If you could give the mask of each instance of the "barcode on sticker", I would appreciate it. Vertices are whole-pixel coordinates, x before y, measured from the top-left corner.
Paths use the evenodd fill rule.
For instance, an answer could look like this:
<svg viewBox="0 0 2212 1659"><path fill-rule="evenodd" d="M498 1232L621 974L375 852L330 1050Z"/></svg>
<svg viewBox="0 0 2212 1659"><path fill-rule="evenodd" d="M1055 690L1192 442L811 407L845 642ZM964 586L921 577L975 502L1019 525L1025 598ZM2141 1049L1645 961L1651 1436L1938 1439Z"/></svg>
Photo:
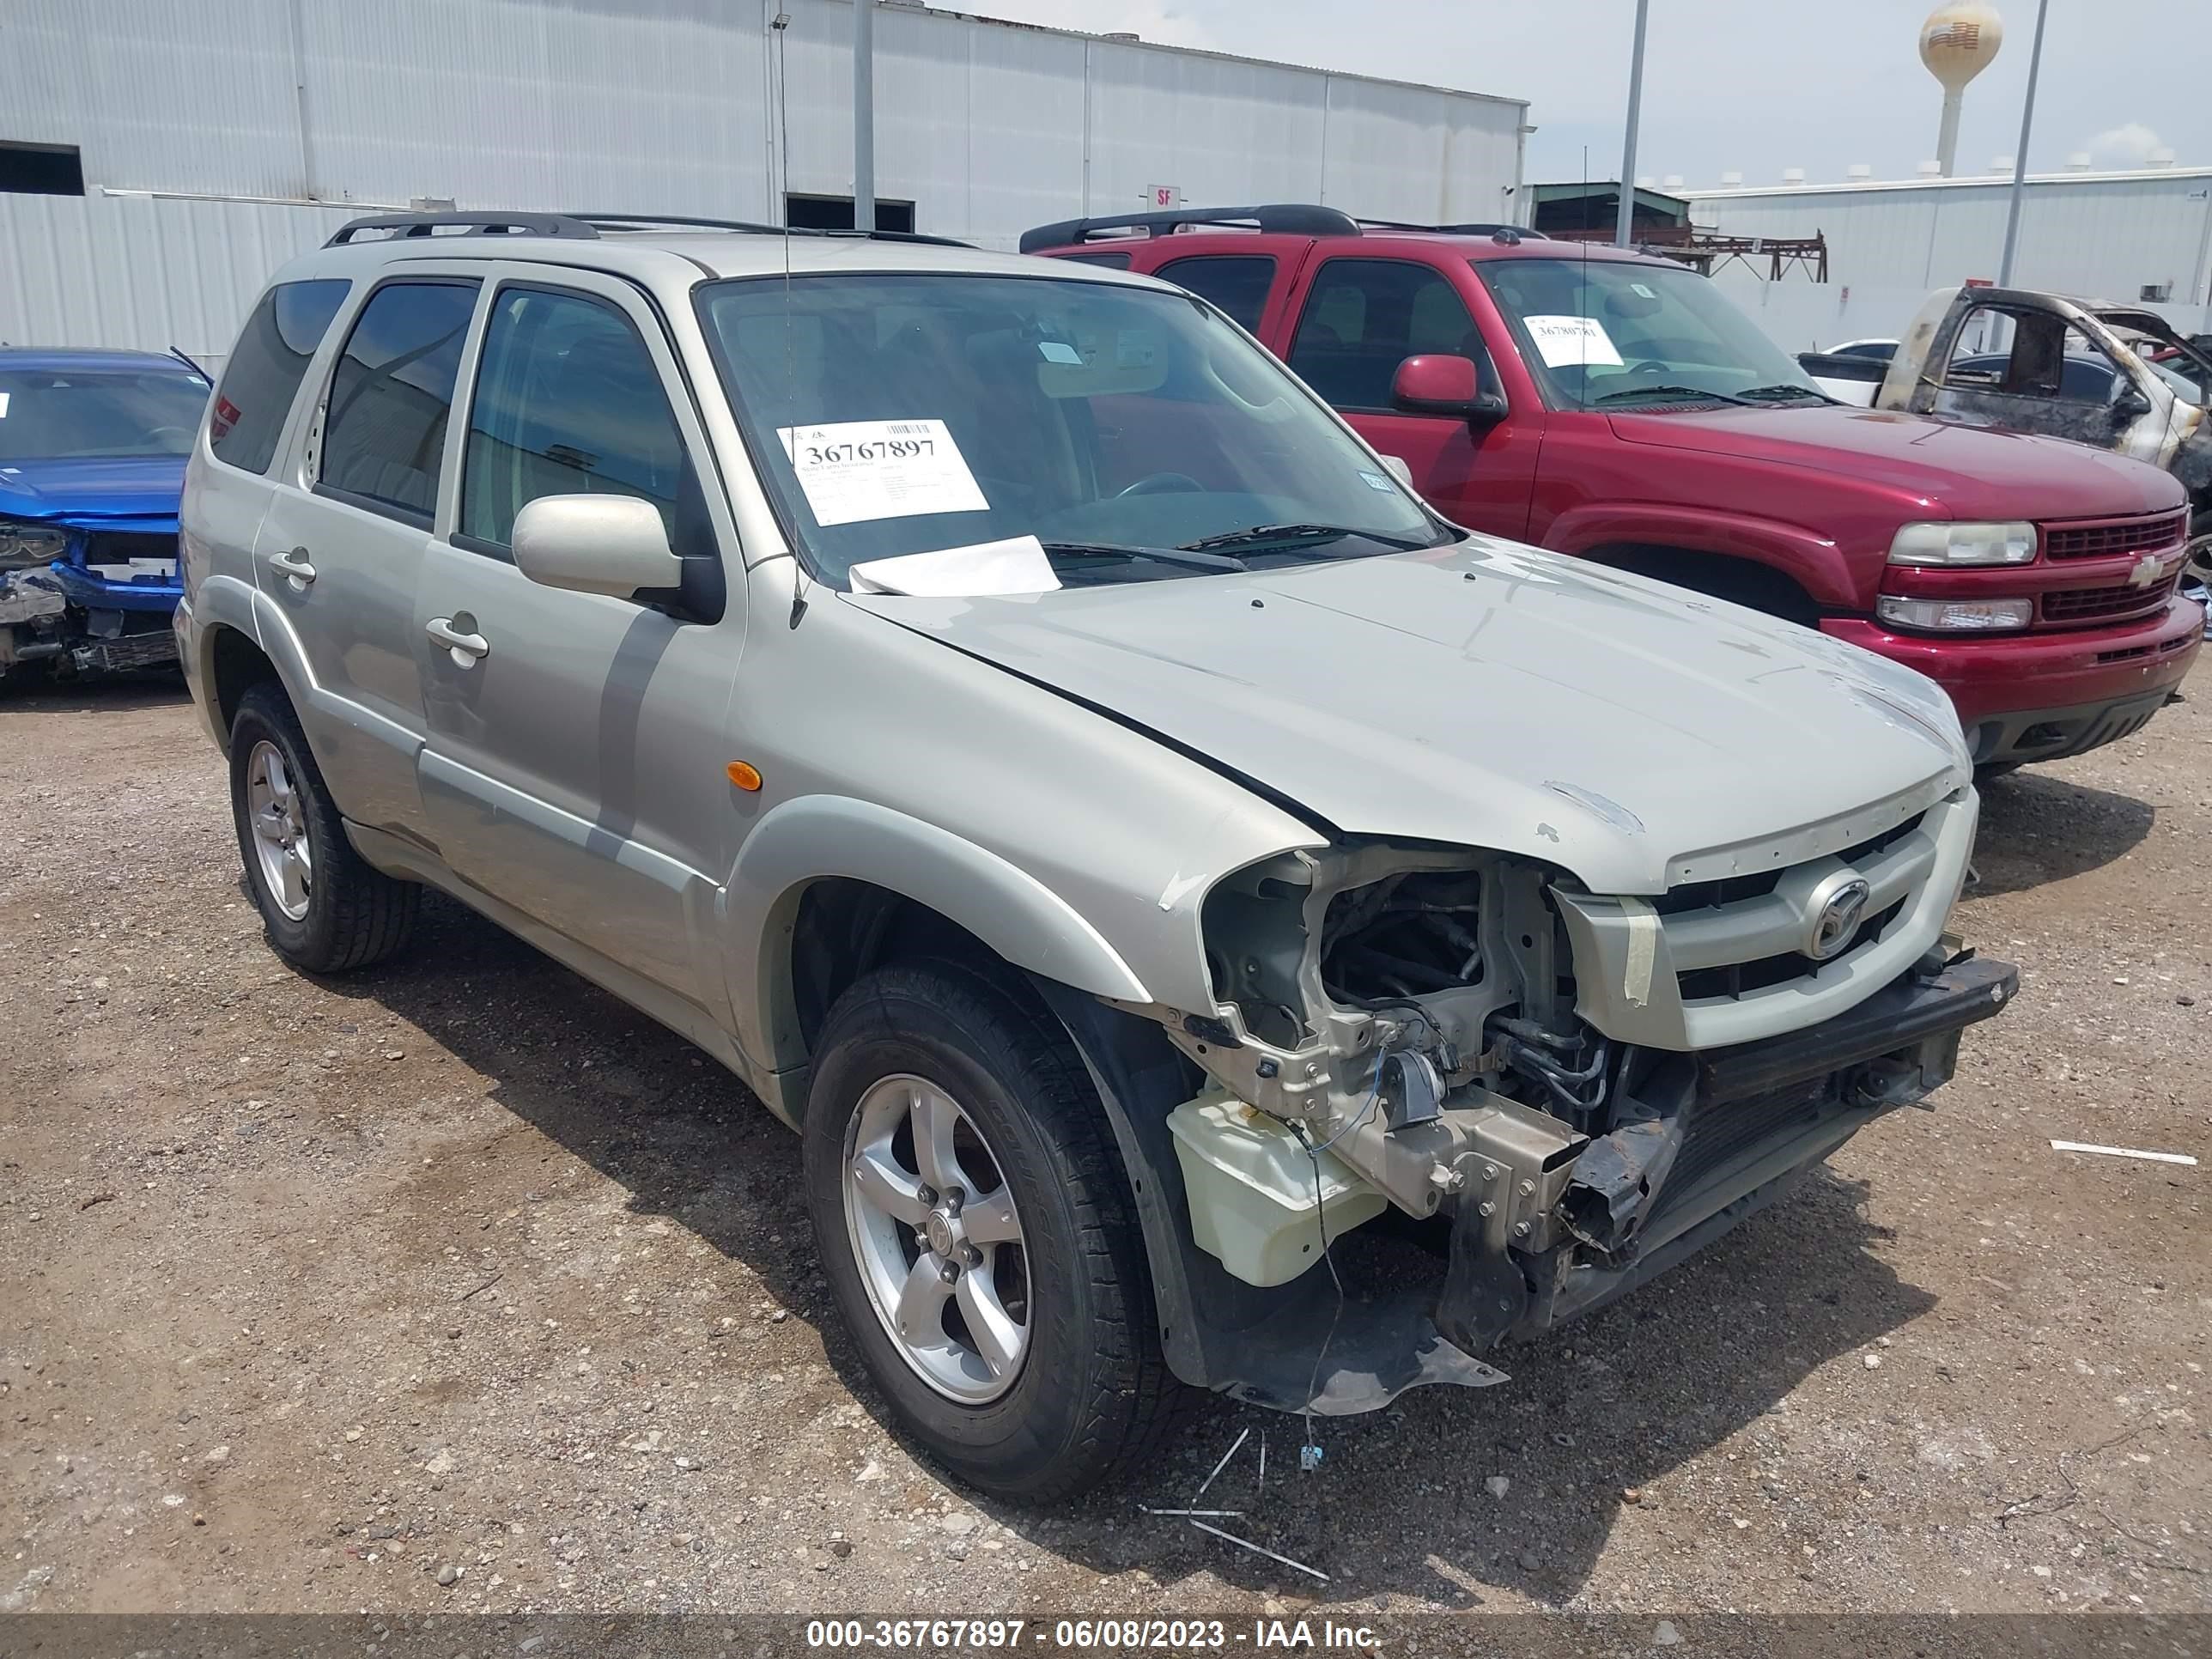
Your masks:
<svg viewBox="0 0 2212 1659"><path fill-rule="evenodd" d="M883 428L886 434L897 436L915 435L926 436L933 435L934 422L886 422Z"/></svg>

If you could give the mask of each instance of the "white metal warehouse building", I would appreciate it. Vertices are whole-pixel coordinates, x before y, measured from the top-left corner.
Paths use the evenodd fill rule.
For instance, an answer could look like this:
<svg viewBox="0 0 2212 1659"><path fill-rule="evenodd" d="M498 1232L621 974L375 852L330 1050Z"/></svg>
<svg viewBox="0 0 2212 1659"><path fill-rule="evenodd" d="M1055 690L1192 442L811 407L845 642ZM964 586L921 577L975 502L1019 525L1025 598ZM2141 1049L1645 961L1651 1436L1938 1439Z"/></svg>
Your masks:
<svg viewBox="0 0 2212 1659"><path fill-rule="evenodd" d="M221 356L269 271L356 214L451 202L456 208L673 213L783 223L786 204L848 215L853 184L850 0L10 0L0 11L0 343L125 346ZM895 2L879 6L875 27L876 188L884 219L1001 248L1030 225L1085 214L1142 210L1161 186L1194 204L1314 200L1369 216L1427 221L1510 218L1526 131L1526 102L1021 25Z"/></svg>
<svg viewBox="0 0 2212 1659"><path fill-rule="evenodd" d="M1854 338L1899 337L1930 290L1998 276L2010 194L2010 176L1991 176L1686 191L1692 222L1729 236L1795 237L1826 234L1831 280L1813 285L1801 275L1765 282L1739 264L1715 274L1784 346L1796 351ZM2212 329L2212 168L2154 167L2119 172L2075 172L2031 175L2026 183L2014 284L2128 303L2148 302L2185 332Z"/></svg>

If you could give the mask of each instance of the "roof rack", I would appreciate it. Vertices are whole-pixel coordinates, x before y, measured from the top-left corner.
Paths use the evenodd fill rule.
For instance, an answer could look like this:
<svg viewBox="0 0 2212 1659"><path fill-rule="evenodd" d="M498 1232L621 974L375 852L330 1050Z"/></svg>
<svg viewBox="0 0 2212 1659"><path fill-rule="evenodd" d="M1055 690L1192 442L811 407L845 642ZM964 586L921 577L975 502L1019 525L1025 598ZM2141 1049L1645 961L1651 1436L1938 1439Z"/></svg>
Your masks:
<svg viewBox="0 0 2212 1659"><path fill-rule="evenodd" d="M595 213L568 215L591 230L648 230L659 228L715 229L757 234L854 238L970 248L974 244L944 236L878 228L865 232L855 228L790 227L766 223L681 215Z"/></svg>
<svg viewBox="0 0 2212 1659"><path fill-rule="evenodd" d="M1526 227L1501 222L1484 222L1429 224L1363 217L1356 221L1362 228L1446 234L1505 236L1510 234L1512 239L1546 240L1543 234Z"/></svg>
<svg viewBox="0 0 2212 1659"><path fill-rule="evenodd" d="M598 234L588 225L568 216L544 213L429 211L369 216L348 221L328 239L325 246L345 246L363 232L385 231L394 232L394 239L429 237L441 228L452 228L465 235L521 234L574 240L592 240Z"/></svg>
<svg viewBox="0 0 2212 1659"><path fill-rule="evenodd" d="M1140 232L1156 237L1190 225L1251 225L1261 232L1316 235L1358 234L1358 222L1338 209L1310 204L1279 204L1236 207L1185 209L1076 219L1042 225L1023 233L1018 246L1021 253L1088 241L1095 233L1115 231Z"/></svg>
<svg viewBox="0 0 2212 1659"><path fill-rule="evenodd" d="M329 238L325 246L343 246L366 233L390 232L393 240L431 237L444 230L463 235L525 235L569 240L599 240L602 232L681 228L714 229L766 235L865 238L889 241L965 247L972 245L945 237L884 229L868 231L793 228L748 222L672 215L429 211L364 217L347 222Z"/></svg>

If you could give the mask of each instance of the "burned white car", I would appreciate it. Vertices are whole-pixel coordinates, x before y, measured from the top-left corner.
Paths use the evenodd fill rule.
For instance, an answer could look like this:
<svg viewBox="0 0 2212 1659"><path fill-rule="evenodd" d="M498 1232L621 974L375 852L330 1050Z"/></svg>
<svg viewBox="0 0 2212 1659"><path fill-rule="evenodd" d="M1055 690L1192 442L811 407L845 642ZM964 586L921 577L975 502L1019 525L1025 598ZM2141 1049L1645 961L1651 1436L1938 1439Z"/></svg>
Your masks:
<svg viewBox="0 0 2212 1659"><path fill-rule="evenodd" d="M1180 1382L1290 1411L1369 1411L1413 1384L1503 1382L1486 1355L1616 1295L1725 1232L1885 1111L1922 1101L1951 1075L1963 1029L2004 1005L2015 976L1946 934L1976 828L1971 761L1945 693L1921 677L1807 630L1620 572L1467 533L1437 517L1340 419L1216 308L1148 277L903 240L489 213L362 221L278 275L230 359L187 475L180 651L210 733L227 755L246 876L278 954L318 973L362 967L402 948L424 884L452 894L700 1043L799 1131L820 1260L856 1347L905 1431L961 1479L1012 1497L1065 1496L1145 1455ZM1425 1272L1362 1277L1358 1231L1392 1224L1430 1240Z"/></svg>

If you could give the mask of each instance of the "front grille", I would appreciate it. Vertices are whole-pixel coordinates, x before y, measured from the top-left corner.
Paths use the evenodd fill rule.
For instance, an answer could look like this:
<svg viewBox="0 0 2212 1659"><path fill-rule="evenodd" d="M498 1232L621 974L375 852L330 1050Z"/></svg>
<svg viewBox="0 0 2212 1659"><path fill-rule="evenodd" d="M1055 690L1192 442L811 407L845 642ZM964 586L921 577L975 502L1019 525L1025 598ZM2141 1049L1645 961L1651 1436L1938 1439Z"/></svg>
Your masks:
<svg viewBox="0 0 2212 1659"><path fill-rule="evenodd" d="M2182 539L2185 528L2185 511L2142 519L2090 525L2045 526L2041 536L2045 557L2054 560L2090 557L2166 547Z"/></svg>
<svg viewBox="0 0 2212 1659"><path fill-rule="evenodd" d="M179 556L179 538L175 533L156 533L126 532L94 532L87 536L85 558L88 563L124 563L134 558L175 561Z"/></svg>
<svg viewBox="0 0 2212 1659"><path fill-rule="evenodd" d="M1683 1139L1653 1212L1662 1213L1674 1198L1688 1195L1705 1176L1771 1138L1802 1130L1818 1119L1832 1101L1833 1078L1823 1074L1766 1092L1703 1107L1692 1106Z"/></svg>
<svg viewBox="0 0 2212 1659"><path fill-rule="evenodd" d="M2180 571L2178 565L2174 572L2147 586L2126 585L2046 592L2040 598L2041 619L2047 623L2066 623L2120 619L2134 616L2153 614L2166 608Z"/></svg>
<svg viewBox="0 0 2212 1659"><path fill-rule="evenodd" d="M1808 977L1826 964L1796 951L1766 957L1682 972L1678 976L1680 995L1686 1001L1719 998L1733 998ZM1830 963L1880 938L1883 930L1905 908L1901 899L1862 923L1848 946L1827 959Z"/></svg>
<svg viewBox="0 0 2212 1659"><path fill-rule="evenodd" d="M1776 890L1785 871L1776 869L1678 885L1650 902L1660 915L1675 915L1765 896ZM1918 827L1926 815L1923 811L1876 836L1841 850L1836 856L1849 865L1876 855L1905 838Z"/></svg>

